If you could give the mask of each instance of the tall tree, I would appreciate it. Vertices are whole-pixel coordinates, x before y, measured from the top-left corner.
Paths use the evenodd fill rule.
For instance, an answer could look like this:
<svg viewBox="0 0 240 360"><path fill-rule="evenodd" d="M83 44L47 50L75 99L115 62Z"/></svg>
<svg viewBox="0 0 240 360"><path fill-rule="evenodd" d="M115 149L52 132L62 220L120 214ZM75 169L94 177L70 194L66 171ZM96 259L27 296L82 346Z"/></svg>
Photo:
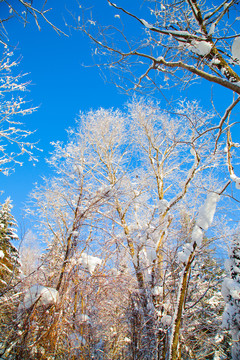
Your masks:
<svg viewBox="0 0 240 360"><path fill-rule="evenodd" d="M225 262L227 272L227 276L224 280L222 287L222 294L226 303L226 304L223 316L223 327L229 331L232 337L233 344L232 347L232 359L236 360L240 359L240 300L240 246L239 237L238 235L233 239L229 253L229 259Z"/></svg>
<svg viewBox="0 0 240 360"><path fill-rule="evenodd" d="M0 249L1 253L0 266L0 285L1 291L5 289L11 285L11 281L15 278L19 271L18 252L17 248L11 243L19 238L16 233L16 221L11 213L12 205L9 197L2 205L0 211Z"/></svg>
<svg viewBox="0 0 240 360"><path fill-rule="evenodd" d="M124 340L127 336L128 349L135 358L151 359L153 355L163 359L168 355L169 330L177 303L178 273L182 268L182 262L178 263L177 258L178 249L187 241L181 234L181 211L187 209L192 229L197 213L207 187L210 193L219 187L219 181L215 184L212 178L212 170L222 163L222 152L220 148L213 157L211 156L213 144L209 141L210 132L203 130L212 116L203 112L196 103L182 103L177 107L174 115L165 113L157 103L134 100L128 107L128 111L124 112L100 109L80 116L77 130L69 130L69 144L55 143L55 149L49 162L56 171L56 176L46 181L45 186L36 189L33 194L39 213L42 224L42 237L48 241L49 246L44 257L46 273L46 281L43 285L55 287L59 292L62 311L57 320L60 338L78 328L77 318L87 315L95 322L110 322L115 329L123 329L123 334L116 334L115 330L108 334L101 331L102 341L101 349L114 356L125 350L116 344L117 339ZM102 297L107 286L104 279L114 289L107 295L115 297L114 305L106 305L106 319L102 309L90 306L97 297ZM125 305L120 310L117 289L119 279L121 283ZM133 334L126 333L126 323L130 325ZM115 311L121 322L112 321ZM113 299L108 298L107 303L113 304ZM92 332L92 339L100 339ZM187 296L187 286L182 295ZM66 322L72 325L66 330ZM129 289L125 284L129 278ZM197 243L200 250L202 243ZM178 327L178 334L182 331ZM185 121L186 116L190 123Z"/></svg>
<svg viewBox="0 0 240 360"><path fill-rule="evenodd" d="M15 296L17 292L15 286L20 274L20 265L18 259L18 251L12 242L17 240L19 238L16 234L16 222L11 212L12 206L11 201L9 198L1 205L0 212L0 340L1 348L0 352L2 353L2 348L4 348L5 340L10 332L11 333L17 308L18 296Z"/></svg>

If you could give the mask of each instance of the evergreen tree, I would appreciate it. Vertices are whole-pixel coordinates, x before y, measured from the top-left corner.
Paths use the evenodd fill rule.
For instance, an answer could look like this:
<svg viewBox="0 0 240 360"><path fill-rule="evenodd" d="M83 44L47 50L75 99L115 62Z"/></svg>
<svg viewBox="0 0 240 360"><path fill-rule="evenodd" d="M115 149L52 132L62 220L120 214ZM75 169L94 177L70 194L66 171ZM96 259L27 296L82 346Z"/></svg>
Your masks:
<svg viewBox="0 0 240 360"><path fill-rule="evenodd" d="M229 254L229 258L225 264L226 269L228 272L228 277L226 277L223 283L222 290L222 294L226 303L225 310L223 316L223 327L229 331L232 337L233 342L232 349L232 359L235 360L240 359L240 238L238 236L233 240Z"/></svg>
<svg viewBox="0 0 240 360"><path fill-rule="evenodd" d="M18 237L15 232L16 222L11 212L12 206L10 198L8 198L1 207L0 212L0 291L4 290L11 282L18 272L19 265L18 258L18 251L12 243L12 241L18 239Z"/></svg>
<svg viewBox="0 0 240 360"><path fill-rule="evenodd" d="M15 283L16 278L18 278L20 265L18 259L18 251L11 242L18 239L15 231L16 225L16 221L11 213L12 205L10 198L7 198L5 202L0 207L0 357L4 354L6 349L9 345L8 340L14 326L14 320L18 304L18 298L16 295L16 290L13 286Z"/></svg>

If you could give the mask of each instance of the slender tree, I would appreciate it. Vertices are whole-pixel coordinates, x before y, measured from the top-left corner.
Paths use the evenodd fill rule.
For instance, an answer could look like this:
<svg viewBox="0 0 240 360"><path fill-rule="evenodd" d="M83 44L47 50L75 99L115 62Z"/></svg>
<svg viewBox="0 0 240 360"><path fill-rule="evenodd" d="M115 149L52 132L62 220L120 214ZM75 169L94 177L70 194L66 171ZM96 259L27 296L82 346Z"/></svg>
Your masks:
<svg viewBox="0 0 240 360"><path fill-rule="evenodd" d="M0 270L0 280L1 284L0 285L2 291L7 288L15 278L19 271L19 266L18 257L19 259L18 251L12 242L18 239L16 232L16 221L11 213L12 205L9 197L2 205L0 211L0 247L1 251Z"/></svg>

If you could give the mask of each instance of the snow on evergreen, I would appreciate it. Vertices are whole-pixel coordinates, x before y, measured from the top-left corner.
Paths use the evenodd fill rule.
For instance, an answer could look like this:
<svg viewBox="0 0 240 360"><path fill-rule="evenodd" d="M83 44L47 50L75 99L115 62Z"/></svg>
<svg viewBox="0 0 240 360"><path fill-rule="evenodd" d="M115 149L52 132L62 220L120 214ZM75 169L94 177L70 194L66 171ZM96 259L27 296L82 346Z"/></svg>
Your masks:
<svg viewBox="0 0 240 360"><path fill-rule="evenodd" d="M16 227L16 221L11 213L12 207L12 203L9 197L2 205L0 209L0 287L5 286L13 279L13 274L17 274L17 269L19 266L18 260L19 254L18 256L18 251L12 243L13 240L17 240L18 238L15 227Z"/></svg>
<svg viewBox="0 0 240 360"><path fill-rule="evenodd" d="M240 238L236 237L233 241L229 253L229 259L225 262L225 266L228 273L228 277L224 279L222 287L222 295L226 303L225 309L223 314L222 323L222 327L230 332L233 341L232 350L232 359L236 360L240 359Z"/></svg>

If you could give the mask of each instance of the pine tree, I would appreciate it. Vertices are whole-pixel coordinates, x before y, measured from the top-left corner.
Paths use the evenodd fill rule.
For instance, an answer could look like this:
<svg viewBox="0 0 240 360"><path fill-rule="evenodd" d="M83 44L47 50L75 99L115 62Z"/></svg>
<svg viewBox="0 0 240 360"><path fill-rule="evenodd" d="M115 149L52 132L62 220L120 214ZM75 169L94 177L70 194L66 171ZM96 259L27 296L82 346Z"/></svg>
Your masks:
<svg viewBox="0 0 240 360"><path fill-rule="evenodd" d="M2 292L11 282L18 272L19 267L18 256L18 251L12 243L12 241L18 239L18 237L15 232L16 222L11 212L12 206L10 198L7 198L1 207L0 212L0 291Z"/></svg>
<svg viewBox="0 0 240 360"><path fill-rule="evenodd" d="M226 261L225 266L229 276L224 279L222 290L222 294L226 303L225 310L223 316L223 328L229 330L231 336L233 341L232 350L232 359L236 360L240 359L240 238L236 237L233 241L229 254L229 259Z"/></svg>
<svg viewBox="0 0 240 360"><path fill-rule="evenodd" d="M18 259L18 251L12 243L12 241L17 240L18 238L15 232L16 222L11 212L12 208L12 203L9 197L0 207L0 350L1 356L5 351L9 345L8 340L14 326L14 320L18 304L18 299L16 295L16 289L14 286L19 275L19 269L20 265Z"/></svg>

